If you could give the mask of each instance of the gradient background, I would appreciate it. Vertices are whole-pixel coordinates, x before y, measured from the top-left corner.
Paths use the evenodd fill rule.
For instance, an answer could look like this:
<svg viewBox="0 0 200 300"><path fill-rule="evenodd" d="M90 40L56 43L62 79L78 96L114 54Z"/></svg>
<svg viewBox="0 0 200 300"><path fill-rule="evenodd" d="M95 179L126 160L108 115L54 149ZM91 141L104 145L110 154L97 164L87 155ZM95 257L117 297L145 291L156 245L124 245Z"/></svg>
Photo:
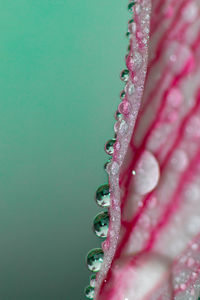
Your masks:
<svg viewBox="0 0 200 300"><path fill-rule="evenodd" d="M8 0L0 2L0 173L0 300L76 300L85 299L82 290L88 283L89 272L85 266L85 255L89 249L101 245L91 230L92 218L100 211L93 199L96 188L108 180L102 166L107 158L103 148L105 141L113 136L114 112L119 102L118 94L122 88L119 78L119 73L124 67L124 57L128 43L124 35L127 28L128 13L126 9L127 3L120 0L83 1L55 0Z"/></svg>

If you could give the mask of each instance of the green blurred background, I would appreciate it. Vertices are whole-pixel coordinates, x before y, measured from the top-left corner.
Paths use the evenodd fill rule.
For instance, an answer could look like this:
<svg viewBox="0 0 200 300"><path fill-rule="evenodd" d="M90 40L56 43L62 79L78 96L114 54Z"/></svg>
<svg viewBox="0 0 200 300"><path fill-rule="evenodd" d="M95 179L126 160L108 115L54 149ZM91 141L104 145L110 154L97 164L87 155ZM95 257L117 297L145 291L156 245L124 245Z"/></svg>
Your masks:
<svg viewBox="0 0 200 300"><path fill-rule="evenodd" d="M119 93L122 88L119 78L119 73L124 67L124 57L128 43L124 35L127 28L128 13L126 9L127 3L120 0L83 1L55 0L8 0L0 2L0 213L0 300L76 300L85 299L82 290L88 283L88 273L84 258L89 249L101 245L91 230L92 219L99 210L93 199L96 188L108 180L103 168L106 157L103 148L105 141L113 136L114 112L119 102Z"/></svg>

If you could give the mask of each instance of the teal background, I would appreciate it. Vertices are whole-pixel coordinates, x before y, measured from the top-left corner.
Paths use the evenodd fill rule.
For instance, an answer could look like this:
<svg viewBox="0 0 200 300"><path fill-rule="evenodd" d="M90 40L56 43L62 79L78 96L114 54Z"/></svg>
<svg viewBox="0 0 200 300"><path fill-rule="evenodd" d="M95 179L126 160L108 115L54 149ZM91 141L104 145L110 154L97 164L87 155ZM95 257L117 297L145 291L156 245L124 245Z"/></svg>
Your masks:
<svg viewBox="0 0 200 300"><path fill-rule="evenodd" d="M101 245L90 229L93 217L100 211L93 199L96 188L108 180L103 168L106 157L103 149L105 141L113 136L114 112L119 102L119 93L122 88L119 78L119 73L124 67L124 57L128 43L124 35L127 28L128 14L126 8L127 3L120 0L83 1L55 0L8 0L0 2L0 300L76 300L85 299L82 290L88 283L89 273L85 265L85 255L89 249Z"/></svg>

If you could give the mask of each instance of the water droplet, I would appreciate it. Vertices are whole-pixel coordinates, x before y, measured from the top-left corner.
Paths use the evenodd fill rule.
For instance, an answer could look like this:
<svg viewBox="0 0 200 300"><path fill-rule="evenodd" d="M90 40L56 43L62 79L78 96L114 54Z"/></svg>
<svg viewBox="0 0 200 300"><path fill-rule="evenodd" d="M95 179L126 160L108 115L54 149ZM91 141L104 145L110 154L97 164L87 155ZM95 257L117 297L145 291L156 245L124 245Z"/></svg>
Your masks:
<svg viewBox="0 0 200 300"><path fill-rule="evenodd" d="M126 32L126 37L130 39L131 37L131 32L129 31Z"/></svg>
<svg viewBox="0 0 200 300"><path fill-rule="evenodd" d="M121 91L120 95L120 99L123 100L125 97L125 91L123 91L125 90Z"/></svg>
<svg viewBox="0 0 200 300"><path fill-rule="evenodd" d="M133 83L129 83L125 88L125 92L126 90L130 96L134 93L135 89L135 85Z"/></svg>
<svg viewBox="0 0 200 300"><path fill-rule="evenodd" d="M141 10L141 7L138 3L135 7L135 12L138 14L140 14Z"/></svg>
<svg viewBox="0 0 200 300"><path fill-rule="evenodd" d="M134 190L137 194L142 195L144 195L148 193L154 189L157 185L160 177L160 173L158 161L152 153L148 151L144 151L144 152L141 157L137 164L135 169L136 173L137 174L131 178L133 178Z"/></svg>
<svg viewBox="0 0 200 300"><path fill-rule="evenodd" d="M133 11L133 9L136 3L135 1L131 1L128 5L128 11L132 13Z"/></svg>
<svg viewBox="0 0 200 300"><path fill-rule="evenodd" d="M115 123L114 127L114 131L117 133L121 134L122 135L126 134L128 130L128 125L125 120L122 119Z"/></svg>
<svg viewBox="0 0 200 300"><path fill-rule="evenodd" d="M103 258L104 254L102 249L100 248L95 248L97 249L93 249L88 253L87 257L87 261L88 269L93 272L98 272L100 270L102 262L103 262Z"/></svg>
<svg viewBox="0 0 200 300"><path fill-rule="evenodd" d="M132 69L136 69L136 70L140 68L142 64L143 59L142 55L138 52L137 51L132 55L128 56L126 63L128 68L132 70Z"/></svg>
<svg viewBox="0 0 200 300"><path fill-rule="evenodd" d="M108 141L107 142L105 146L105 151L108 155L112 155L114 152L114 145L116 141L116 139L111 139Z"/></svg>
<svg viewBox="0 0 200 300"><path fill-rule="evenodd" d="M122 81L127 82L129 78L129 70L126 69L122 71L120 77Z"/></svg>
<svg viewBox="0 0 200 300"><path fill-rule="evenodd" d="M117 110L115 114L115 119L117 120L121 120L123 117L123 115Z"/></svg>
<svg viewBox="0 0 200 300"><path fill-rule="evenodd" d="M130 110L130 103L128 101L124 101L120 103L118 107L119 110L122 114L127 115L129 114Z"/></svg>
<svg viewBox="0 0 200 300"><path fill-rule="evenodd" d="M112 157L110 157L104 165L104 170L107 171L107 168L108 166L111 161Z"/></svg>
<svg viewBox="0 0 200 300"><path fill-rule="evenodd" d="M92 274L90 277L90 286L94 288L96 283L96 274Z"/></svg>
<svg viewBox="0 0 200 300"><path fill-rule="evenodd" d="M87 299L93 299L94 297L94 288L90 286L89 286L87 287L86 287L85 291L85 295Z"/></svg>
<svg viewBox="0 0 200 300"><path fill-rule="evenodd" d="M120 168L118 163L115 161L114 161L110 164L109 164L108 168L108 172L109 172L113 175L117 175L119 171L119 167Z"/></svg>
<svg viewBox="0 0 200 300"><path fill-rule="evenodd" d="M109 185L107 184L103 185L102 185L97 189L96 194L96 201L99 206L104 207L109 207L110 205L110 196Z"/></svg>
<svg viewBox="0 0 200 300"><path fill-rule="evenodd" d="M131 29L132 33L136 33L136 27L137 29L136 23L133 23L131 27Z"/></svg>
<svg viewBox="0 0 200 300"><path fill-rule="evenodd" d="M108 230L109 224L109 216L108 212L100 212L95 218L93 222L93 226L95 234L99 237L105 238L106 237L107 237Z"/></svg>
<svg viewBox="0 0 200 300"><path fill-rule="evenodd" d="M122 135L126 134L128 130L128 124L123 120L122 119L119 127L119 133Z"/></svg>

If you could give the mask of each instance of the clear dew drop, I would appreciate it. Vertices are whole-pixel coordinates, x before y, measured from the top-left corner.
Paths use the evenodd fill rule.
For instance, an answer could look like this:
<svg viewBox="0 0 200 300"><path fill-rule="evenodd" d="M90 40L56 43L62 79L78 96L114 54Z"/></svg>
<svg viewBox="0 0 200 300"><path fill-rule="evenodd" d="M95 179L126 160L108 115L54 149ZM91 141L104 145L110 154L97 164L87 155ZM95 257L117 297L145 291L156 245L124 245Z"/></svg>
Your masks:
<svg viewBox="0 0 200 300"><path fill-rule="evenodd" d="M107 237L108 230L109 226L109 216L108 212L100 212L95 218L93 222L93 227L95 234L99 237L103 238Z"/></svg>
<svg viewBox="0 0 200 300"><path fill-rule="evenodd" d="M132 83L128 83L125 88L125 92L128 92L129 97L130 96L134 93L135 89L135 85Z"/></svg>
<svg viewBox="0 0 200 300"><path fill-rule="evenodd" d="M112 157L110 157L106 162L104 165L104 169L107 173L107 168L109 164L111 161Z"/></svg>
<svg viewBox="0 0 200 300"><path fill-rule="evenodd" d="M114 145L116 141L116 139L111 139L106 143L105 147L105 151L108 155L112 155L114 152Z"/></svg>
<svg viewBox="0 0 200 300"><path fill-rule="evenodd" d="M128 5L128 11L132 13L133 11L133 9L136 3L135 1L131 1Z"/></svg>
<svg viewBox="0 0 200 300"><path fill-rule="evenodd" d="M115 118L118 122L118 120L122 120L123 116L118 110L117 110L115 114Z"/></svg>
<svg viewBox="0 0 200 300"><path fill-rule="evenodd" d="M109 185L107 184L103 185L102 185L97 189L96 194L96 200L97 204L101 207L109 207L110 205L110 196Z"/></svg>
<svg viewBox="0 0 200 300"><path fill-rule="evenodd" d="M150 152L146 150L145 150L141 156L141 157L136 166L135 170L136 174L133 178L134 190L137 194L142 195L144 195L148 193L154 189L157 185L159 181L160 177L160 169L159 164L155 156Z"/></svg>
<svg viewBox="0 0 200 300"><path fill-rule="evenodd" d="M87 299L93 299L94 297L94 288L90 286L89 286L85 288L85 295Z"/></svg>
<svg viewBox="0 0 200 300"><path fill-rule="evenodd" d="M126 37L129 38L131 38L131 32L129 31L126 32Z"/></svg>
<svg viewBox="0 0 200 300"><path fill-rule="evenodd" d="M115 123L114 127L114 131L118 134L119 134L123 135L127 133L128 129L128 125L125 120L123 120L123 119Z"/></svg>
<svg viewBox="0 0 200 300"><path fill-rule="evenodd" d="M130 113L130 108L131 110L130 103L129 102L125 100L126 101L121 102L118 107L119 110L122 114L127 115Z"/></svg>
<svg viewBox="0 0 200 300"><path fill-rule="evenodd" d="M110 170L112 175L117 175L119 171L119 164L118 163L114 161L111 166Z"/></svg>
<svg viewBox="0 0 200 300"><path fill-rule="evenodd" d="M123 91L125 90L121 91L120 95L120 99L123 100L125 97L125 91Z"/></svg>
<svg viewBox="0 0 200 300"><path fill-rule="evenodd" d="M96 274L92 274L90 277L90 286L94 288L96 283Z"/></svg>
<svg viewBox="0 0 200 300"><path fill-rule="evenodd" d="M125 69L121 72L120 76L121 80L125 82L127 82L129 78L129 70Z"/></svg>
<svg viewBox="0 0 200 300"><path fill-rule="evenodd" d="M88 253L87 258L87 265L89 270L96 273L97 271L98 273L101 267L101 265L103 261L104 254L102 249L100 248L95 248L97 249L93 249Z"/></svg>
<svg viewBox="0 0 200 300"><path fill-rule="evenodd" d="M134 21L135 20L131 19L128 21L128 24L132 24Z"/></svg>

